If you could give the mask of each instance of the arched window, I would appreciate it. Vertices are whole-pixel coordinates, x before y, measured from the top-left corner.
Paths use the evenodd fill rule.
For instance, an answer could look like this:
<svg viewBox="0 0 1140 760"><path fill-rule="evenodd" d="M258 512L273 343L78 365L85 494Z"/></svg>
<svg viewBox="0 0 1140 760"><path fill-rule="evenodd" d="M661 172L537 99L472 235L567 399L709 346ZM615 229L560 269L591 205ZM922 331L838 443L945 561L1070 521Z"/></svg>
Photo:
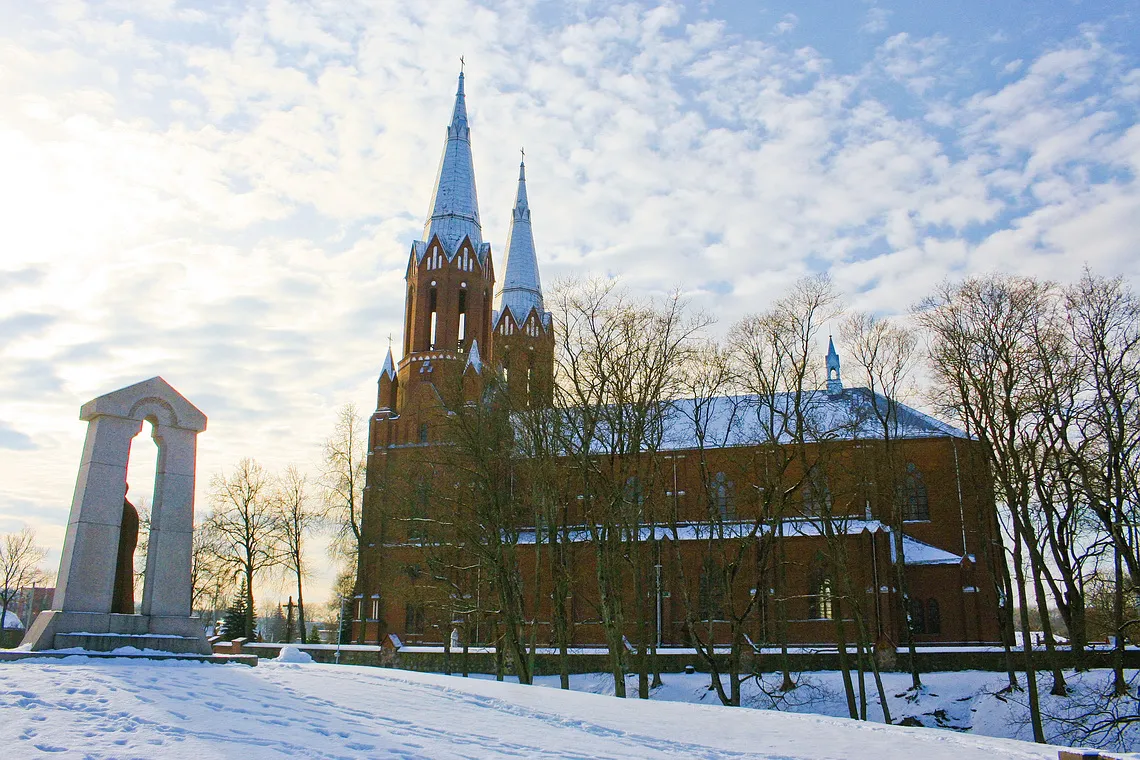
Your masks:
<svg viewBox="0 0 1140 760"><path fill-rule="evenodd" d="M833 583L826 571L824 557L818 553L809 576L809 589L808 598L809 606L808 619L833 619Z"/></svg>
<svg viewBox="0 0 1140 760"><path fill-rule="evenodd" d="M427 423L422 423L419 427L419 443L427 443L429 431Z"/></svg>
<svg viewBox="0 0 1140 760"><path fill-rule="evenodd" d="M429 293L429 309L430 313L429 336L429 350L434 350L437 345L437 333L438 321L437 308L438 302L437 293L437 289L433 287Z"/></svg>
<svg viewBox="0 0 1140 760"><path fill-rule="evenodd" d="M712 481L710 492L714 514L714 518L727 519L735 515L733 499L734 483L727 480L725 472L717 472Z"/></svg>
<svg viewBox="0 0 1140 760"><path fill-rule="evenodd" d="M624 492L624 499L627 504L640 506L643 502L643 496L639 478L635 475L626 480Z"/></svg>
<svg viewBox="0 0 1140 760"><path fill-rule="evenodd" d="M922 474L913 462L906 465L906 474L898 489L897 500L905 521L921 521L930 519L928 494Z"/></svg>
<svg viewBox="0 0 1140 760"><path fill-rule="evenodd" d="M463 350L466 338L467 304L467 291L464 289L460 289L458 299L458 325L457 332L458 338L457 342L459 350Z"/></svg>
<svg viewBox="0 0 1140 760"><path fill-rule="evenodd" d="M926 618L926 633L933 634L941 634L940 613L939 602L935 599L931 599L927 601Z"/></svg>
<svg viewBox="0 0 1140 760"><path fill-rule="evenodd" d="M911 599L908 603L908 613L910 629L912 634L923 634L927 633L925 619L925 607L922 601L918 599Z"/></svg>
<svg viewBox="0 0 1140 760"><path fill-rule="evenodd" d="M826 476L818 469L813 468L801 486L801 492L803 503L802 510L804 517L814 517L830 513L831 501L831 495Z"/></svg>
<svg viewBox="0 0 1140 760"><path fill-rule="evenodd" d="M699 616L701 620L710 621L723 619L724 615L723 611L724 591L723 575L715 561L710 558L706 557L701 569L699 591Z"/></svg>
<svg viewBox="0 0 1140 760"><path fill-rule="evenodd" d="M425 625L425 617L423 607L408 601L405 608L405 633L412 635L418 635L423 633Z"/></svg>

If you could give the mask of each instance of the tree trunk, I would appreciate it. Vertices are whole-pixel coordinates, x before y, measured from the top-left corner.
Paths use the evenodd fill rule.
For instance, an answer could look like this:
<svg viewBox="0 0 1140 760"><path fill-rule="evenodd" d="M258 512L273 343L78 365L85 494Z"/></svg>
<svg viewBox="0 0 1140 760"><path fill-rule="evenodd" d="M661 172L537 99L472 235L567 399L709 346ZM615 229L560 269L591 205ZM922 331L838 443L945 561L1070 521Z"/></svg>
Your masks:
<svg viewBox="0 0 1140 760"><path fill-rule="evenodd" d="M1020 535L1015 535L1014 567L1019 598L1025 668L1027 677L1029 707L1034 740L1039 743L1045 743L1034 661L1033 646L1029 620L1028 602L1025 585L1021 539Z"/></svg>
<svg viewBox="0 0 1140 760"><path fill-rule="evenodd" d="M1128 693L1128 688L1124 673L1124 576L1120 550L1114 547L1114 570L1115 574L1114 607L1114 625L1116 633L1114 640L1113 660L1114 682L1114 692L1116 696L1122 696Z"/></svg>
<svg viewBox="0 0 1140 760"><path fill-rule="evenodd" d="M838 656L849 713L851 719L858 719L858 712L853 684L851 677L850 666L847 649L847 641L841 599L837 596L833 604L835 619L835 625L837 638Z"/></svg>

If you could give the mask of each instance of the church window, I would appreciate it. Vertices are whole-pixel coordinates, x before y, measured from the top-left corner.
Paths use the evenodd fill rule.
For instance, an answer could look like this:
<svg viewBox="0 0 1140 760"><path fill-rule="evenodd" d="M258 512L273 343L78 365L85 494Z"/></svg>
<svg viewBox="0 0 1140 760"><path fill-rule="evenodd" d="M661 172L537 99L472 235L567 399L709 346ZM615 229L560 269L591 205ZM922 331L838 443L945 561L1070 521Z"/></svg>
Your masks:
<svg viewBox="0 0 1140 760"><path fill-rule="evenodd" d="M427 540L428 508L430 493L430 485L426 482L421 482L416 487L416 492L410 504L408 527L407 533L409 541L423 541ZM418 575L419 569L416 565L415 569Z"/></svg>
<svg viewBox="0 0 1140 760"><path fill-rule="evenodd" d="M728 481L725 472L717 472L711 485L711 498L714 516L723 520L735 516L733 498L734 482Z"/></svg>
<svg viewBox="0 0 1140 760"><path fill-rule="evenodd" d="M430 324L430 331L429 350L435 349L437 344L437 289L433 287L430 291L429 298Z"/></svg>
<svg viewBox="0 0 1140 760"><path fill-rule="evenodd" d="M363 604L364 604L362 596L357 595L356 599L354 620L358 621L363 619Z"/></svg>
<svg viewBox="0 0 1140 760"><path fill-rule="evenodd" d="M801 486L802 502L802 512L805 517L814 517L829 514L831 505L831 495L826 477L820 470L813 468L803 482Z"/></svg>
<svg viewBox="0 0 1140 760"><path fill-rule="evenodd" d="M370 620L379 620L379 607L380 601L378 597L374 596L371 601L371 611Z"/></svg>
<svg viewBox="0 0 1140 760"><path fill-rule="evenodd" d="M822 555L817 554L814 565L809 577L809 589L808 600L809 606L808 619L833 619L833 582L826 572Z"/></svg>
<svg viewBox="0 0 1140 760"><path fill-rule="evenodd" d="M908 621L910 628L912 634L923 634L927 633L925 613L925 606L921 600L917 599L911 599L908 603Z"/></svg>
<svg viewBox="0 0 1140 760"><path fill-rule="evenodd" d="M939 604L936 599L931 599L927 601L926 620L926 633L931 634L941 634L940 610Z"/></svg>
<svg viewBox="0 0 1140 760"><path fill-rule="evenodd" d="M534 356L531 352L528 356L528 363L525 393L525 400L528 405L530 405L532 401L534 389L534 384L533 386L535 368L534 365Z"/></svg>
<svg viewBox="0 0 1140 760"><path fill-rule="evenodd" d="M409 602L405 606L405 633L413 635L418 635L424 633L425 621L424 612L422 606Z"/></svg>
<svg viewBox="0 0 1140 760"><path fill-rule="evenodd" d="M466 290L460 290L458 301L458 346L461 351L464 346L466 335Z"/></svg>
<svg viewBox="0 0 1140 760"><path fill-rule="evenodd" d="M422 423L419 427L419 443L428 443L428 423Z"/></svg>
<svg viewBox="0 0 1140 760"><path fill-rule="evenodd" d="M635 505L639 506L643 504L644 499L639 478L634 476L627 479L624 491L624 499L627 504Z"/></svg>
<svg viewBox="0 0 1140 760"><path fill-rule="evenodd" d="M716 562L707 556L702 566L699 583L699 616L701 620L709 621L724 619L723 605L724 599L724 591L723 576Z"/></svg>
<svg viewBox="0 0 1140 760"><path fill-rule="evenodd" d="M907 471L902 483L898 486L897 502L903 513L903 519L907 521L922 521L930 519L928 492L922 474L913 463L908 463L906 467Z"/></svg>

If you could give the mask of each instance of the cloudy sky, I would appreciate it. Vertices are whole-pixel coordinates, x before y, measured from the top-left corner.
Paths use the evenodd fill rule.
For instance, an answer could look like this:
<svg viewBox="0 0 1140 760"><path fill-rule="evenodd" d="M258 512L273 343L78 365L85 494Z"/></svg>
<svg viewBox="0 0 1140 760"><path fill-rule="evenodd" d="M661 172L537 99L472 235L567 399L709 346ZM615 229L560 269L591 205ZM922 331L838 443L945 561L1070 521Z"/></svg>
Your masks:
<svg viewBox="0 0 1140 760"><path fill-rule="evenodd" d="M370 411L389 334L400 345L403 273L410 243L421 231L463 55L484 235L502 256L520 146L525 146L536 240L545 282L570 273L617 275L638 291L659 292L679 284L726 325L769 301L805 272L829 271L854 307L900 313L943 278L996 269L1071 280L1084 265L1138 282L1140 227L1140 7L1135 0L965 0L953 4L851 0L557 1L233 0L0 0L0 533L31 524L57 563L85 428L76 416L83 401L159 373L209 415L209 430L200 438L198 506L208 506L208 477L249 455L275 470L291 463L316 472L322 440L346 401ZM323 571L313 597L327 590Z"/></svg>

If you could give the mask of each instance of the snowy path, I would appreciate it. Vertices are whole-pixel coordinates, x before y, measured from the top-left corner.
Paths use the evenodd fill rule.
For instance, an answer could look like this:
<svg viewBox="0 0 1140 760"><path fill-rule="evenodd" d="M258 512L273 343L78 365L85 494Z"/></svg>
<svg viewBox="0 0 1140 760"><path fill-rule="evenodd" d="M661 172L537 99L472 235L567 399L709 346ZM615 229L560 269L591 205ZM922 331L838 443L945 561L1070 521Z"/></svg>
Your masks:
<svg viewBox="0 0 1140 760"><path fill-rule="evenodd" d="M591 694L383 669L269 663L248 667L71 659L0 664L0 745L13 749L10 757L173 758L411 758L880 758L914 760L969 760L973 758L1057 758L1056 748L927 729L909 729L820 717L677 703L617 699Z"/></svg>

